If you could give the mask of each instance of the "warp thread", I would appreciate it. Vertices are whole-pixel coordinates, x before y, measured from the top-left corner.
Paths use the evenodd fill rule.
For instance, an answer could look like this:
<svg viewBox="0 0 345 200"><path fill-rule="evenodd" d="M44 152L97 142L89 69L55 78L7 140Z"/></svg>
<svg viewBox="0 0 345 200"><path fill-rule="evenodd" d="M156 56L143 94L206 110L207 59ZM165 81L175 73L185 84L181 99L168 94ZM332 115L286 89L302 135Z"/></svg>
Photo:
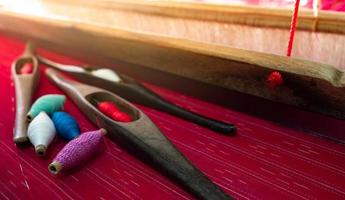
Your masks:
<svg viewBox="0 0 345 200"><path fill-rule="evenodd" d="M296 0L295 2L294 9L292 17L290 29L290 33L288 43L287 52L287 56L291 57L292 48L295 34L297 21L298 16L298 12L299 8L300 0Z"/></svg>
<svg viewBox="0 0 345 200"><path fill-rule="evenodd" d="M78 137L72 140L68 143L66 145L57 155L53 160L53 161L48 167L49 171L53 174L57 174L64 170L68 170L78 166L89 159L98 151L103 140L103 135L107 134L105 129L99 129L101 130L86 132L82 134Z"/></svg>
<svg viewBox="0 0 345 200"><path fill-rule="evenodd" d="M45 112L49 115L52 115L53 113L62 109L66 99L66 96L64 95L57 95L52 94L48 95L45 95L36 100L30 109L30 110L27 115L28 121L30 121L37 116L40 112L44 111Z"/></svg>
<svg viewBox="0 0 345 200"><path fill-rule="evenodd" d="M123 122L131 122L132 120L131 116L130 116L126 113L121 111L115 104L109 101L106 101L98 103L98 109L107 116L116 121Z"/></svg>
<svg viewBox="0 0 345 200"><path fill-rule="evenodd" d="M72 116L65 112L60 111L58 112L54 112L52 115L52 121L53 121L58 135L64 139L68 141L69 141L79 136L80 134L80 130L79 126L77 122Z"/></svg>
<svg viewBox="0 0 345 200"><path fill-rule="evenodd" d="M56 132L56 130L54 124L47 114L44 112L40 112L37 117L35 117L28 127L28 138L35 148L36 153L41 156L45 155L46 150L49 145L53 140L55 136Z"/></svg>
<svg viewBox="0 0 345 200"><path fill-rule="evenodd" d="M294 9L291 22L290 31L288 42L287 51L287 56L290 57L291 55L293 44L296 28L297 23L298 13L299 8L300 0L296 0L295 2ZM285 82L284 81L283 77L280 72L276 71L274 71L270 73L267 78L267 83L269 87L273 89L280 85L281 85Z"/></svg>

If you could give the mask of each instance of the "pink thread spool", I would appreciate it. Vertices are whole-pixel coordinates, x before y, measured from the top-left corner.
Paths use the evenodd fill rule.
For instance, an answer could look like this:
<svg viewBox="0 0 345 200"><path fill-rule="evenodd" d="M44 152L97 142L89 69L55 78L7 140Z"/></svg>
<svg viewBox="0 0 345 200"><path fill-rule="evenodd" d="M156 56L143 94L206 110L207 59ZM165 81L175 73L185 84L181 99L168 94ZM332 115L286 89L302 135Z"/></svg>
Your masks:
<svg viewBox="0 0 345 200"><path fill-rule="evenodd" d="M82 134L78 137L72 140L68 143L66 145L57 155L54 159L52 163L48 167L49 171L53 174L58 174L62 170L67 170L75 167L88 160L98 151L101 144L103 140L103 136L107 133L105 129L99 129L101 130L87 132Z"/></svg>

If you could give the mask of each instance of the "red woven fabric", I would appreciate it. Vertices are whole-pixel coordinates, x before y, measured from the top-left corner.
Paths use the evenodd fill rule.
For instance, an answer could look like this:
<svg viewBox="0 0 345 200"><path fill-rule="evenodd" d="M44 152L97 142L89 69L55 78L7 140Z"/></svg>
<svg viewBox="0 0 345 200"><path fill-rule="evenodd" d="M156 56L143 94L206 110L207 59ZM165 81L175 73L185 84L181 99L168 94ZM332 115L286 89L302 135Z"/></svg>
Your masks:
<svg viewBox="0 0 345 200"><path fill-rule="evenodd" d="M193 98L156 86L148 85L154 90L166 98L184 107L207 116L235 123L238 128L238 134L234 137L223 136L189 122L155 110L139 106L157 125L162 131L195 165L228 193L239 199L345 199L345 146L267 121ZM63 176L55 177L48 172L47 166L65 143L62 139L56 139L50 147L46 159L37 158L32 147L17 148L12 141L12 137L15 107L14 89L10 76L10 66L12 61L21 54L25 44L18 41L0 36L0 81L2 97L0 99L1 110L0 115L0 199L117 199L121 200L132 199L190 199L194 198L172 182L119 147L107 138L105 152L83 167ZM64 111L72 113L80 124L82 132L96 129L68 98ZM62 92L50 83L43 74L35 97L45 94ZM45 53L50 58L65 63L79 63L69 58L51 53Z"/></svg>

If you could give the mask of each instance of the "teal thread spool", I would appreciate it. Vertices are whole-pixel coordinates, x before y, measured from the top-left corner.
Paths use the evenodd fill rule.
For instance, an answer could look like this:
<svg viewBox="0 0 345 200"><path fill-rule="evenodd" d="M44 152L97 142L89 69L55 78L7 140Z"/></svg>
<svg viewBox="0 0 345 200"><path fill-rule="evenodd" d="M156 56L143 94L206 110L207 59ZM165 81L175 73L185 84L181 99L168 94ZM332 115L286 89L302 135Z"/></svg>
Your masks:
<svg viewBox="0 0 345 200"><path fill-rule="evenodd" d="M54 112L61 110L62 109L66 99L66 97L65 95L61 95L51 94L49 95L45 95L36 100L30 109L30 110L27 115L27 118L29 122L34 118L41 112L43 111L47 113L50 117Z"/></svg>
<svg viewBox="0 0 345 200"><path fill-rule="evenodd" d="M69 141L79 136L80 134L80 130L79 126L77 122L72 116L65 112L60 111L58 112L54 112L52 115L52 119L53 121L58 135L64 139L68 141Z"/></svg>

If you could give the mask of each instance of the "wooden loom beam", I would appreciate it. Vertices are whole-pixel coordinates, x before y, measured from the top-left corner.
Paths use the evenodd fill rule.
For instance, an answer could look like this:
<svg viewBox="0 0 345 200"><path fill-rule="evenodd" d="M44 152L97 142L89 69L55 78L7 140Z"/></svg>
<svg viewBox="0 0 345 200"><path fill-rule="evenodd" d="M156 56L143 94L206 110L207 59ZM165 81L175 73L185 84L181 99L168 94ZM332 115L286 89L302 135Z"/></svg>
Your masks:
<svg viewBox="0 0 345 200"><path fill-rule="evenodd" d="M203 21L224 22L222 23L239 24L253 26L277 28L289 29L290 26L292 10L287 8L271 8L255 6L223 4L216 4L192 2L151 1L116 0L108 1L103 0L95 2L95 1L76 0L72 2L67 0L63 0L58 3L66 2L70 5L89 7L95 9L123 10L124 11L142 13L146 14L196 20ZM296 29L301 30L345 34L345 14L339 12L325 11L319 11L318 15L316 18L311 9L301 9L299 13L299 20ZM56 3L56 0L47 0L51 3Z"/></svg>
<svg viewBox="0 0 345 200"><path fill-rule="evenodd" d="M120 62L147 67L204 82L228 89L237 91L292 105L342 118L345 118L345 109L343 103L345 99L344 87L345 83L343 72L329 65L268 54L249 51L211 44L197 42L181 39L177 39L150 34L147 34L71 21L29 16L2 11L0 15L0 29L9 33L18 35L25 38L33 38L40 42L44 47L61 51L57 45L71 51L78 51L84 53L85 57L92 54L99 59L111 59L115 63ZM272 70L278 70L283 72L286 79L286 85L276 90L268 89L265 83L266 76Z"/></svg>

